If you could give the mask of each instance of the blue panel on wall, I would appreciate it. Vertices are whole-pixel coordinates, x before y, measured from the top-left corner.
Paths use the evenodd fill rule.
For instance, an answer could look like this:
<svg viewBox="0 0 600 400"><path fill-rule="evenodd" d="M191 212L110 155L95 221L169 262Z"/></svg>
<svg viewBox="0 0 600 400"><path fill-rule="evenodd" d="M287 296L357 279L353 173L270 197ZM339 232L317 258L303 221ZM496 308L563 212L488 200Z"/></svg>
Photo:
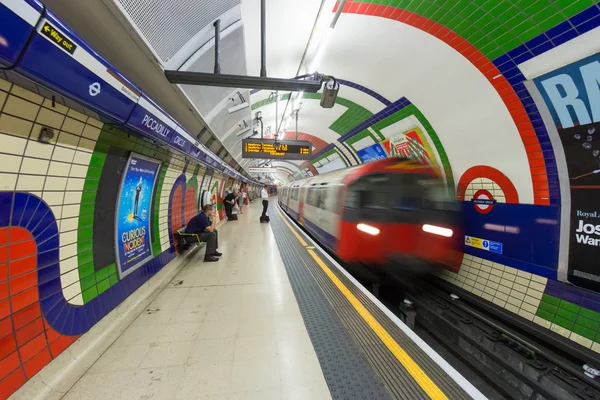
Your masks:
<svg viewBox="0 0 600 400"><path fill-rule="evenodd" d="M28 2L21 0L11 5L15 8L10 10L7 5L0 3L0 33L0 65L4 67L10 67L14 65L25 48L27 42L34 29L35 25L41 16L43 10L43 6L37 2L32 1Z"/></svg>
<svg viewBox="0 0 600 400"><path fill-rule="evenodd" d="M555 279L558 262L559 234L560 226L560 208L534 205L497 203L489 214L481 214L476 211L472 202L463 202L465 221L465 235L496 242L502 244L502 254L466 246L464 252L496 262Z"/></svg>
<svg viewBox="0 0 600 400"><path fill-rule="evenodd" d="M73 32L47 10L47 19L42 21L38 32L34 35L29 46L17 68L20 73L89 107L96 111L120 122L124 123L131 112L141 92Z"/></svg>
<svg viewBox="0 0 600 400"><path fill-rule="evenodd" d="M171 143L172 136L175 134L176 124L173 120L145 95L142 95L140 103L136 105L127 122L127 126L151 138L167 144Z"/></svg>

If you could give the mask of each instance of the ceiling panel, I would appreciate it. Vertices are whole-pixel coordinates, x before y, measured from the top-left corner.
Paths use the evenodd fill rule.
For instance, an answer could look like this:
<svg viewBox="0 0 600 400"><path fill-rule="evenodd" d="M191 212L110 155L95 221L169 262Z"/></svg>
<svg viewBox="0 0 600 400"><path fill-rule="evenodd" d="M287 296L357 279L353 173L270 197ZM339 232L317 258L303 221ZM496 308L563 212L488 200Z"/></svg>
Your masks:
<svg viewBox="0 0 600 400"><path fill-rule="evenodd" d="M240 4L240 0L151 0L116 0L121 6L153 49L163 62L167 62L183 46L203 28L231 8Z"/></svg>

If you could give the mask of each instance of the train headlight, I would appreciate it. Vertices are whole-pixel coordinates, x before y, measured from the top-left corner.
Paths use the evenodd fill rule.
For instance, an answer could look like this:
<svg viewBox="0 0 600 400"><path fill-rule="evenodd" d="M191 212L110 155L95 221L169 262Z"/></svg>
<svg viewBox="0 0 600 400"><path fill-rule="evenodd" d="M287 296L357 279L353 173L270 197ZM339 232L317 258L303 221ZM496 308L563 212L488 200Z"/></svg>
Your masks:
<svg viewBox="0 0 600 400"><path fill-rule="evenodd" d="M433 225L425 224L422 228L423 231L434 234L446 237L452 237L453 233L454 232L450 229L441 227Z"/></svg>
<svg viewBox="0 0 600 400"><path fill-rule="evenodd" d="M357 229L373 236L377 236L380 232L381 231L377 228L366 224L361 223L357 225Z"/></svg>

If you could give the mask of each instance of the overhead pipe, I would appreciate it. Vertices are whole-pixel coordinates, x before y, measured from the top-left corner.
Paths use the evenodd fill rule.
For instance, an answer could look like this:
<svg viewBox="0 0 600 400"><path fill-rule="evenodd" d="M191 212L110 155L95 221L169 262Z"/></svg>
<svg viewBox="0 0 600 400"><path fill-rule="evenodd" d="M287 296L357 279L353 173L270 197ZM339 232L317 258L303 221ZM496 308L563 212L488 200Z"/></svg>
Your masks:
<svg viewBox="0 0 600 400"><path fill-rule="evenodd" d="M347 1L348 0L339 0L338 3L338 7L330 25L330 29L334 29L340 16Z"/></svg>
<svg viewBox="0 0 600 400"><path fill-rule="evenodd" d="M261 0L261 64L260 77L267 77L266 64L266 0Z"/></svg>
<svg viewBox="0 0 600 400"><path fill-rule="evenodd" d="M214 22L215 34L215 44L214 57L215 55L214 72L215 74L219 74L221 73L220 66L220 36L221 32L220 25L221 21L219 19Z"/></svg>

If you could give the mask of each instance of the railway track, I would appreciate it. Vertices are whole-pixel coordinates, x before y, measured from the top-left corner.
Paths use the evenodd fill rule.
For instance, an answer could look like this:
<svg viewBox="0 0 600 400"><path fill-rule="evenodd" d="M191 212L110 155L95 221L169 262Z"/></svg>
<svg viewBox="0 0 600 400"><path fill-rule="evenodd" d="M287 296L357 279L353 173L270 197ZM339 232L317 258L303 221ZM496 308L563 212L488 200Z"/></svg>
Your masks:
<svg viewBox="0 0 600 400"><path fill-rule="evenodd" d="M555 334L526 322L509 315L503 310L436 278L430 278L399 292L397 287L402 287L401 283L378 288L380 299L418 332L423 331L440 346L476 374L483 387L477 387L491 399L535 399L560 400L575 399L600 400L600 382L585 375L583 365L597 365L598 357L593 352L562 340Z"/></svg>

